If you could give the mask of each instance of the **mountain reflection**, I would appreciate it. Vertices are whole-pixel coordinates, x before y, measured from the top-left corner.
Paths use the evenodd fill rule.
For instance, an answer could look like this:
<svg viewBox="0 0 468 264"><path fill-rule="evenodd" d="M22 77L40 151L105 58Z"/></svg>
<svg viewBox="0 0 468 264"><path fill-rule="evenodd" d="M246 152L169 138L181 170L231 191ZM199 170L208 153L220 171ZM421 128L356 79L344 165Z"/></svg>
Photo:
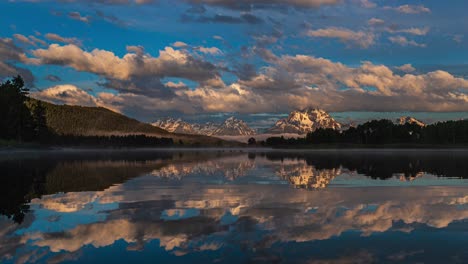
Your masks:
<svg viewBox="0 0 468 264"><path fill-rule="evenodd" d="M323 263L361 259L365 262L386 262L398 260L414 262L436 262L442 258L420 253L433 250L428 244L417 242L439 232L453 236L454 240L443 246L445 253L465 258L467 253L463 246L468 240L463 234L468 218L467 172L466 155L461 152L423 154L406 152L390 155L386 152L327 153L261 152L252 153L215 151L203 152L184 152L173 151L162 153L129 153L121 157L119 153L95 154L38 155L19 159L9 157L0 161L0 169L10 177L2 177L0 229L0 260L6 262L55 262L79 260L85 256L99 256L100 251L110 247L123 252L140 252L147 260L164 256L166 261L172 258L181 262L212 262L214 258L222 262L266 262ZM375 179L386 180L394 179L395 185L368 187ZM119 253L120 258L105 259L112 262L127 263L133 259L126 259ZM363 184L340 188L345 181L357 181ZM398 245L387 246L398 236L406 236ZM426 184L419 186L405 181L420 180ZM349 251L339 251L341 243L346 243ZM11 186L17 186L17 192L10 191ZM321 191L304 191L295 189L300 188ZM443 179L435 176L447 176L454 179ZM460 166L455 169L446 166ZM299 251L302 246L308 249ZM339 184L333 184L342 178ZM312 248L324 248L318 251Z"/></svg>

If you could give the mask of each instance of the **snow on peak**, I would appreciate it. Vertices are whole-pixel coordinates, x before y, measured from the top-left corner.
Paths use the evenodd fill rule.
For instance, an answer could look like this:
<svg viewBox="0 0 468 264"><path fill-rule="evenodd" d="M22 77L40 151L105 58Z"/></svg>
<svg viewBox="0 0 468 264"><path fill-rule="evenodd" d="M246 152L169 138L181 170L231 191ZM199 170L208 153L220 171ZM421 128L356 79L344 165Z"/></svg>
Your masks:
<svg viewBox="0 0 468 264"><path fill-rule="evenodd" d="M397 119L397 123L401 125L408 124L415 124L422 127L426 126L426 124L419 120L415 118L407 116L403 116Z"/></svg>
<svg viewBox="0 0 468 264"><path fill-rule="evenodd" d="M307 109L293 111L289 114L288 118L280 120L271 128L268 131L271 133L279 134L280 133L286 133L305 134L314 131L319 128L329 128L338 130L342 126L336 121L325 111L321 109L310 108L306 108Z"/></svg>
<svg viewBox="0 0 468 264"><path fill-rule="evenodd" d="M213 135L225 136L246 135L255 135L256 131L250 128L244 121L237 119L234 117L230 117L224 121L214 132Z"/></svg>
<svg viewBox="0 0 468 264"><path fill-rule="evenodd" d="M156 126L171 132L175 133L192 134L214 136L237 136L254 135L256 132L248 126L245 122L234 117L230 117L221 124L217 124L209 122L202 124L192 124L181 120L181 119L167 118L161 119L151 124L154 126Z"/></svg>

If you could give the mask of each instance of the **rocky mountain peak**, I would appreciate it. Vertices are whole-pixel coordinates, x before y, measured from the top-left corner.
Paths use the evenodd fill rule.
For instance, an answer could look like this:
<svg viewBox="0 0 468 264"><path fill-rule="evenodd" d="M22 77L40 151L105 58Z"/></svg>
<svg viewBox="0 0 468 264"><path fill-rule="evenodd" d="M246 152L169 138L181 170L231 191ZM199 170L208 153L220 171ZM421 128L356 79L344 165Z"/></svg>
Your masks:
<svg viewBox="0 0 468 264"><path fill-rule="evenodd" d="M415 124L422 127L426 126L426 124L419 120L415 118L408 116L403 116L399 118L398 118L396 122L401 125L408 124Z"/></svg>
<svg viewBox="0 0 468 264"><path fill-rule="evenodd" d="M284 133L305 134L314 131L319 128L325 128L340 129L341 125L336 121L325 111L321 109L311 108L305 108L307 109L293 111L289 114L288 118L280 120L271 128L267 131L270 133L278 133L276 134Z"/></svg>

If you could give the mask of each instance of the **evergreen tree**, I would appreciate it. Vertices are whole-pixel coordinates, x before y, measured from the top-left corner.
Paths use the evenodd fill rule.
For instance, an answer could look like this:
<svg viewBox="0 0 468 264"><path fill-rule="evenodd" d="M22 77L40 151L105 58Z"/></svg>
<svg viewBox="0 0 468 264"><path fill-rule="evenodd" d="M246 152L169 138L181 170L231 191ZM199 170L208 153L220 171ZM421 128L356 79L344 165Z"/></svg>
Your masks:
<svg viewBox="0 0 468 264"><path fill-rule="evenodd" d="M0 138L9 139L15 139L19 141L31 139L33 130L31 114L26 105L26 100L28 99L29 91L24 85L23 79L19 76L0 84Z"/></svg>

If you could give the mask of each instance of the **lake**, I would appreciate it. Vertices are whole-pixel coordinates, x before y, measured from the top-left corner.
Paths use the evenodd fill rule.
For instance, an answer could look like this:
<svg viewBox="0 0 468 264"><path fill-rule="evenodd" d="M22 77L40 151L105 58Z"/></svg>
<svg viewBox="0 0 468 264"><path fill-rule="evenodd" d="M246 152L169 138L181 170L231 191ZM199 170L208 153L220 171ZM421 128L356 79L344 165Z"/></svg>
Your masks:
<svg viewBox="0 0 468 264"><path fill-rule="evenodd" d="M309 263L468 263L468 150L328 150L324 151L234 150L212 150L56 151L1 153L0 161L0 263Z"/></svg>

